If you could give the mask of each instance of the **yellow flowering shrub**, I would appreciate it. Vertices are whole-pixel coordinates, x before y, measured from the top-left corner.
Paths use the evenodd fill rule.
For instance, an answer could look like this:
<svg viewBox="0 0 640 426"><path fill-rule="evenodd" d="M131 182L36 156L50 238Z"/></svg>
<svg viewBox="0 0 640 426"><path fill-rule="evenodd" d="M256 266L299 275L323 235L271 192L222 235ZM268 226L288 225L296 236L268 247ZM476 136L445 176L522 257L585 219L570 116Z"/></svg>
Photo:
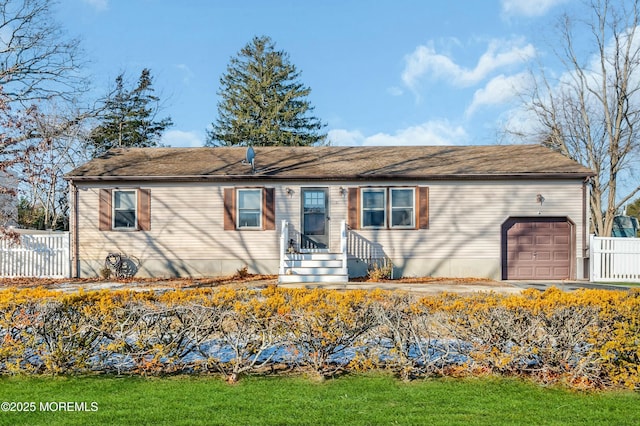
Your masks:
<svg viewBox="0 0 640 426"><path fill-rule="evenodd" d="M308 369L323 377L344 372L386 368L404 379L432 375L490 374L523 375L548 383L562 382L575 387L625 387L640 390L640 291L583 290L567 292L554 288L545 291L527 290L514 296L485 293L462 295L447 293L426 297L392 291L349 291L286 289L271 286L261 290L226 287L158 292L140 291L80 291L69 294L41 288L0 290L0 374L46 373L63 374L96 371L153 374L172 372L219 372L233 382L244 374L283 369Z"/></svg>

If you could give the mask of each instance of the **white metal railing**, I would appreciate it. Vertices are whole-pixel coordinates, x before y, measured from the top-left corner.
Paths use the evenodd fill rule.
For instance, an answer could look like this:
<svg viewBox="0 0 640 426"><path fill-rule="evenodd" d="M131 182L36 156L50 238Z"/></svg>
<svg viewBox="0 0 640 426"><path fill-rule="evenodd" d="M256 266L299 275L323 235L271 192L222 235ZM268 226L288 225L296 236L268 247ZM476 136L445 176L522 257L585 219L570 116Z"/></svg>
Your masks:
<svg viewBox="0 0 640 426"><path fill-rule="evenodd" d="M282 220L281 224L280 243L280 251L279 274L282 275L285 273L286 265L286 255L292 250L301 250L299 246L300 242L299 238L295 238L296 232L290 228L288 220ZM348 228L345 220L340 221L340 252L343 267L346 271L348 263ZM302 251L313 252L313 251L306 249L302 249ZM290 234L294 234L294 238L290 239Z"/></svg>
<svg viewBox="0 0 640 426"><path fill-rule="evenodd" d="M347 252L353 257L367 264L372 264L388 258L381 244L373 242L363 237L356 232L351 230L346 232L348 236L347 241Z"/></svg>
<svg viewBox="0 0 640 426"><path fill-rule="evenodd" d="M342 220L340 224L340 252L342 256L342 264L343 270L347 271L348 265L347 241L348 240L347 233L347 225L345 220Z"/></svg>
<svg viewBox="0 0 640 426"><path fill-rule="evenodd" d="M68 232L39 232L19 231L21 235L18 242L7 239L0 239L0 277L28 277L51 278L70 278L70 240Z"/></svg>
<svg viewBox="0 0 640 426"><path fill-rule="evenodd" d="M597 237L592 235L590 241L590 257L591 271L590 280L596 282L640 282L640 238L602 237Z"/></svg>
<svg viewBox="0 0 640 426"><path fill-rule="evenodd" d="M286 264L285 259L289 249L289 225L287 220L282 220L281 224L280 245L280 256L279 271L279 275L285 275L285 270Z"/></svg>

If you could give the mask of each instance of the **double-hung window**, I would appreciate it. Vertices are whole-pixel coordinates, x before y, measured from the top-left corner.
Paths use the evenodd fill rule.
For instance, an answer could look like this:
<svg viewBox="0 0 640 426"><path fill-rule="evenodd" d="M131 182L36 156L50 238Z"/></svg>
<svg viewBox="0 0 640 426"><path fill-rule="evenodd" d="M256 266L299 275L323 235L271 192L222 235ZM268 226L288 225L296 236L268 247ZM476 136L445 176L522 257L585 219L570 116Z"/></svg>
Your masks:
<svg viewBox="0 0 640 426"><path fill-rule="evenodd" d="M224 188L223 195L224 208L223 209L223 230L275 230L275 190L273 187L269 188L260 187L254 188L240 188L231 187Z"/></svg>
<svg viewBox="0 0 640 426"><path fill-rule="evenodd" d="M390 200L391 217L390 228L415 228L415 189L411 188L389 188Z"/></svg>
<svg viewBox="0 0 640 426"><path fill-rule="evenodd" d="M363 188L361 193L362 201L362 217L361 222L363 228L382 228L386 227L386 190L383 188Z"/></svg>
<svg viewBox="0 0 640 426"><path fill-rule="evenodd" d="M112 192L113 196L113 201L112 203L113 209L112 217L113 223L112 229L137 229L137 190L115 190Z"/></svg>
<svg viewBox="0 0 640 426"><path fill-rule="evenodd" d="M385 229L389 228L396 229L416 229L416 188L390 187L388 188L360 188L361 215L360 222L362 228L368 228Z"/></svg>
<svg viewBox="0 0 640 426"><path fill-rule="evenodd" d="M237 194L238 199L237 206L237 229L262 229L262 189L238 189Z"/></svg>
<svg viewBox="0 0 640 426"><path fill-rule="evenodd" d="M406 230L413 229L420 230L429 229L429 186L390 186L388 187L354 187L348 188L347 213L348 224L351 229L389 229Z"/></svg>
<svg viewBox="0 0 640 426"><path fill-rule="evenodd" d="M151 190L147 188L134 188L122 189L102 188L99 191L98 218L98 229L102 231L151 231Z"/></svg>

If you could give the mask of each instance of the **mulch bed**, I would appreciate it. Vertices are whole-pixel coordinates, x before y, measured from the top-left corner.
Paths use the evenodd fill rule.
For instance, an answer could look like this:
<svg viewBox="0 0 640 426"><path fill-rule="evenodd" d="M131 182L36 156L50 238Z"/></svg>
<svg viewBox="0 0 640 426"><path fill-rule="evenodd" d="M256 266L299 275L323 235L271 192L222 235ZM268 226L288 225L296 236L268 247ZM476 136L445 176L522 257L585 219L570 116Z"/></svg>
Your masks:
<svg viewBox="0 0 640 426"><path fill-rule="evenodd" d="M253 274L242 277L234 276L199 278L140 278L116 279L80 278L60 279L38 278L10 278L0 279L0 288L32 288L41 287L54 289L60 285L75 284L76 285L113 282L121 284L130 283L133 288L146 287L193 288L225 286L249 287L273 285L277 284L277 275L269 275ZM483 278L462 278L408 277L383 281L387 283L410 284L444 284L453 285L457 284L466 285L501 286L501 282ZM373 280L364 277L350 280L352 282L373 283Z"/></svg>
<svg viewBox="0 0 640 426"><path fill-rule="evenodd" d="M277 281L277 276L271 275L260 275L256 274L245 277L234 277L188 278L140 278L116 279L80 278L59 279L39 278L10 278L0 279L0 288L8 288L12 287L21 288L49 287L53 288L65 284L76 284L80 286L84 284L102 283L113 282L123 284L130 283L132 287L162 287L185 288L210 287L239 284L250 285L257 282L263 283L273 281L274 285Z"/></svg>

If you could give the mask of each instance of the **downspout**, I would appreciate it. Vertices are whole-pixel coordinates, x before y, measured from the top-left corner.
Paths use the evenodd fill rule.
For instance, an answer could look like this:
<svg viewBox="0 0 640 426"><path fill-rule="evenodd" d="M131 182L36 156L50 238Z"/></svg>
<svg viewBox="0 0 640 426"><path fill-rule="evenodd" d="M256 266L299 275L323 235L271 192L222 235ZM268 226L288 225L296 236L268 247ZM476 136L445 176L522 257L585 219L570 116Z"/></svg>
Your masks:
<svg viewBox="0 0 640 426"><path fill-rule="evenodd" d="M71 276L74 278L79 278L78 262L79 244L78 237L79 239L78 230L78 190L76 185L70 180L70 185L71 189L70 193L71 201L71 215L69 223L70 225L70 250L71 272Z"/></svg>

